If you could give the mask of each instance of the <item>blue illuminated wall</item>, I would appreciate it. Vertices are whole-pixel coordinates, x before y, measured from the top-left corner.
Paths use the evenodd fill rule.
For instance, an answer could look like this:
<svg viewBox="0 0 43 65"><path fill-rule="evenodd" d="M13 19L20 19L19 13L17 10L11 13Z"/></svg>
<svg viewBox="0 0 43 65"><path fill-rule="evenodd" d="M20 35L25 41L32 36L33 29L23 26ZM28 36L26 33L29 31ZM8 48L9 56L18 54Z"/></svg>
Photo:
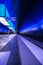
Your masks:
<svg viewBox="0 0 43 65"><path fill-rule="evenodd" d="M18 0L15 1L15 0L9 0L7 1L7 0L0 0L0 17L4 17L6 20L8 22L9 26L8 27L11 27L13 30L16 31L16 25L19 28L19 32L26 32L24 30L29 31L30 28L30 32L33 27L35 29L37 28L38 30L39 28L43 27L43 3L42 0L39 1L39 0L35 0L33 4L32 3L29 4L30 1L28 1L28 3L26 4L26 2L24 2L24 0L23 1L24 3L22 3L22 1L19 2ZM11 20L10 18L12 17L15 17L16 19L15 21ZM30 6L30 9L29 6L27 6L27 4L32 5ZM25 4L26 4L27 7L26 8L24 8L25 7ZM24 11L25 11L26 14L26 17L24 13ZM29 11L26 11L26 9ZM7 18L9 19L7 20ZM17 23L20 22L20 23ZM16 24L19 24L19 25ZM23 11L23 10L25 10ZM22 18L24 18L22 19ZM21 25L19 26L19 25ZM21 3L21 4L20 4ZM24 3L25 3L25 4ZM22 4L23 4L23 5ZM29 8L29 9L28 8ZM24 15L23 14L24 14ZM36 28L35 27L36 27Z"/></svg>
<svg viewBox="0 0 43 65"><path fill-rule="evenodd" d="M6 25L5 27L1 22L0 24L0 32L6 32L7 33L9 29Z"/></svg>
<svg viewBox="0 0 43 65"><path fill-rule="evenodd" d="M33 6L29 11L25 19L22 21L20 29L20 32L25 32L29 31L29 28L31 32L32 31L31 28L33 28L37 27L38 30L40 28L41 30L41 24L43 27L43 4L42 0L38 1L40 0L35 0L35 2Z"/></svg>
<svg viewBox="0 0 43 65"><path fill-rule="evenodd" d="M12 29L15 33L16 29L16 21L11 20L11 17L15 17L15 13L14 13L12 5L10 0L6 1L8 0L1 0L0 3L0 17L4 17L6 21L7 23L8 21L9 26L7 27L12 28ZM7 20L7 18L8 18L8 19Z"/></svg>

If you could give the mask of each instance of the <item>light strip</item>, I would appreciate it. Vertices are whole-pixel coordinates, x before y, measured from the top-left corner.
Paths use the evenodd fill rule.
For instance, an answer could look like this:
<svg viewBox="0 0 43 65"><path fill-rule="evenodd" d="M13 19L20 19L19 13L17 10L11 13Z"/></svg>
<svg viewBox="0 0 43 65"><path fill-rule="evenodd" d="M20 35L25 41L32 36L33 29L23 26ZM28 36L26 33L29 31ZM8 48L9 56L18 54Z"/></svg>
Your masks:
<svg viewBox="0 0 43 65"><path fill-rule="evenodd" d="M5 19L4 17L0 17L0 22L5 25L9 25Z"/></svg>

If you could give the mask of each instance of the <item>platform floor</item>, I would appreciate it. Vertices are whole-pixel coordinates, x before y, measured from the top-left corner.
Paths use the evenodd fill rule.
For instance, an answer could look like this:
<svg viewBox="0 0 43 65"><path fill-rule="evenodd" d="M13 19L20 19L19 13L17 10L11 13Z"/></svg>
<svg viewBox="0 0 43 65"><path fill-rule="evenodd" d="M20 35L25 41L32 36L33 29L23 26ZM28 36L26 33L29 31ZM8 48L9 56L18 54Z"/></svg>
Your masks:
<svg viewBox="0 0 43 65"><path fill-rule="evenodd" d="M40 47L39 43L41 43L41 42L39 42L36 40L30 38L28 38L24 36L18 35L18 34L11 34L11 35L0 35L0 65L43 65L43 49ZM38 43L36 44L36 43ZM37 45L38 44L38 45Z"/></svg>

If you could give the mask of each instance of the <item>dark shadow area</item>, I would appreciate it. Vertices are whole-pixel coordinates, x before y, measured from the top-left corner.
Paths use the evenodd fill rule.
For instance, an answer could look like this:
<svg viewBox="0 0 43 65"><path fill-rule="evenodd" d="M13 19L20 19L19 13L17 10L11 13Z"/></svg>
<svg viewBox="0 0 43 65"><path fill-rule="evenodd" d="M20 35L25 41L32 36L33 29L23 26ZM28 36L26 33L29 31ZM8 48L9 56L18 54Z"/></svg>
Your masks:
<svg viewBox="0 0 43 65"><path fill-rule="evenodd" d="M20 34L31 38L39 41L43 42L43 30L41 28L40 30L28 32L24 33L26 32L22 33L20 33Z"/></svg>
<svg viewBox="0 0 43 65"><path fill-rule="evenodd" d="M36 45L42 49L43 49L43 42L37 40L33 38L25 36L26 35L21 35L29 41Z"/></svg>

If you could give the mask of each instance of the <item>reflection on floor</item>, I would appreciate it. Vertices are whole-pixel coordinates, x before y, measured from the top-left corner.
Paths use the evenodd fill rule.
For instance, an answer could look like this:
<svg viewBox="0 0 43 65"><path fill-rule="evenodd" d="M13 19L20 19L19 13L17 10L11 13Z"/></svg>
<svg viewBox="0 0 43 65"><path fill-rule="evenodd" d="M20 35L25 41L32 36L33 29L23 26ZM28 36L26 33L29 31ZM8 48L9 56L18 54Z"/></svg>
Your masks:
<svg viewBox="0 0 43 65"><path fill-rule="evenodd" d="M4 46L16 35L0 35L0 49L4 47L2 46Z"/></svg>
<svg viewBox="0 0 43 65"><path fill-rule="evenodd" d="M32 40L31 38L30 39L26 37L20 35L12 34L11 35L0 35L0 65L43 65L43 49L36 45L35 42L37 42L37 44L41 42L37 42L38 41ZM34 41L34 45L32 41ZM31 40L30 39L31 39ZM31 40L32 40L32 41Z"/></svg>

